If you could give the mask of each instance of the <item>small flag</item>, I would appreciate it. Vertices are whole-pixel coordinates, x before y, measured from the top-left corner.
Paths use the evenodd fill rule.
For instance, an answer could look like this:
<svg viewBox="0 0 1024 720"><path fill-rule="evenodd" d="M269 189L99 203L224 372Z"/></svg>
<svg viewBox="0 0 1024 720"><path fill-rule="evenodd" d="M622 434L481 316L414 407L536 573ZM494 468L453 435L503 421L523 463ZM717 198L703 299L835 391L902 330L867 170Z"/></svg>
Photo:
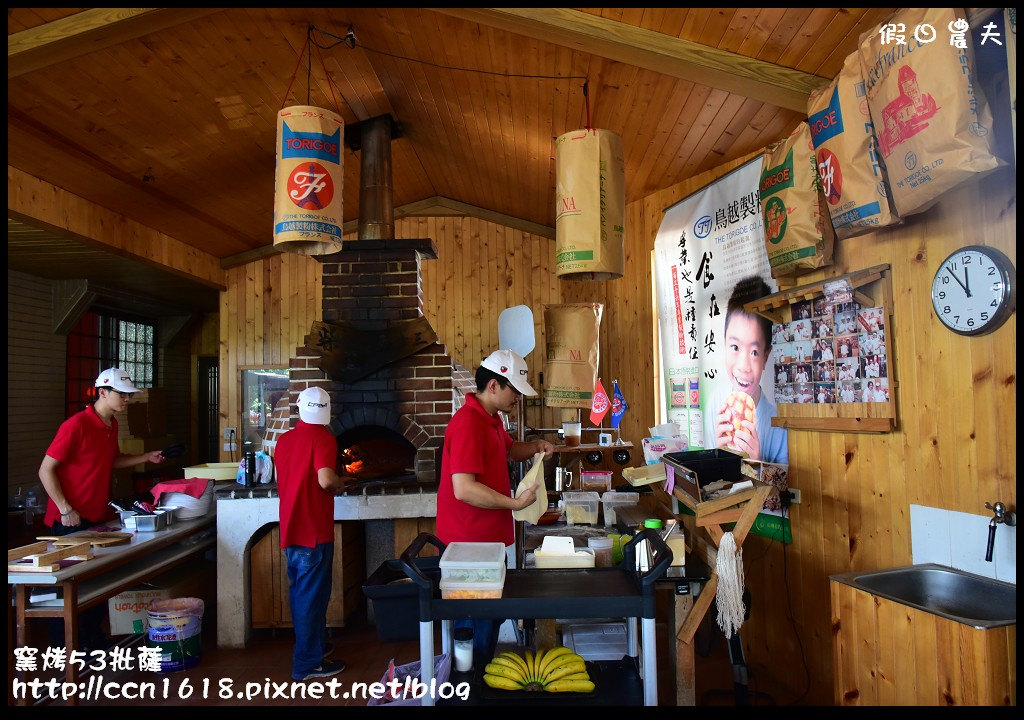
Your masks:
<svg viewBox="0 0 1024 720"><path fill-rule="evenodd" d="M628 409L628 405L619 387L617 379L613 381L614 386L611 407L612 412L611 425L612 428L618 428L621 421L622 417Z"/></svg>
<svg viewBox="0 0 1024 720"><path fill-rule="evenodd" d="M594 392L590 417L591 423L596 426L600 425L605 415L610 408L609 398L601 382L600 378L598 378L597 384Z"/></svg>

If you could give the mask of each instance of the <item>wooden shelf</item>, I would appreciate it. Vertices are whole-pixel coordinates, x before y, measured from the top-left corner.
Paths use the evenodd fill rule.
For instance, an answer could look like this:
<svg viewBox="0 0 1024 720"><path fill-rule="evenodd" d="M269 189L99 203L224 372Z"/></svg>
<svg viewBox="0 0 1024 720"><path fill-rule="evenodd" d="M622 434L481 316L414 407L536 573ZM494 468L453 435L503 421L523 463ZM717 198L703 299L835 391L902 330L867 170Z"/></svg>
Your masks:
<svg viewBox="0 0 1024 720"><path fill-rule="evenodd" d="M619 444L606 445L594 444L583 444L576 446L558 445L554 446L554 453L560 453L588 452L593 450L604 451L613 451L619 449L630 449L634 447L631 442L625 441Z"/></svg>

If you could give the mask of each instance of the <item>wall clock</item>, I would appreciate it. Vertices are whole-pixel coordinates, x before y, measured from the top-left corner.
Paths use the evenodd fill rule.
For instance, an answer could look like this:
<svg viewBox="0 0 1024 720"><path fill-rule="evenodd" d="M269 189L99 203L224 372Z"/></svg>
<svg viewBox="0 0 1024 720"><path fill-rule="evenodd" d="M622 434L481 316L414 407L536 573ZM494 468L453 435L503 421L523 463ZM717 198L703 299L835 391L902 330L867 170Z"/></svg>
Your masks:
<svg viewBox="0 0 1024 720"><path fill-rule="evenodd" d="M931 293L933 307L938 318L949 329L959 334L970 336L982 335L993 331L1002 325L1015 309L1015 268L1009 258L1000 251L990 247L971 245L958 249L941 262L935 274Z"/></svg>

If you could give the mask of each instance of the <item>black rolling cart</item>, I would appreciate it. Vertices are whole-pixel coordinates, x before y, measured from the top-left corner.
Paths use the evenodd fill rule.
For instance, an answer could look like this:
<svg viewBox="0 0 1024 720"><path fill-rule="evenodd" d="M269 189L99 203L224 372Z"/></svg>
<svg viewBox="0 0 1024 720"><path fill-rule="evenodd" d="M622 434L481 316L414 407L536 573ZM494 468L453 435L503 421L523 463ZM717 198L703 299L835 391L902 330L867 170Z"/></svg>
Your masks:
<svg viewBox="0 0 1024 720"><path fill-rule="evenodd" d="M630 633L630 655L617 662L599 663L600 679L593 698L568 698L578 705L589 699L595 704L622 704L631 696L637 704L657 705L657 666L655 646L655 581L664 574L672 559L672 552L655 531L645 529L624 546L624 560L619 566L608 568L507 570L501 599L441 599L437 578L423 573L415 561L420 552L428 542L442 553L446 546L429 533L421 533L400 556L403 571L418 587L421 675L421 682L429 687L433 678L434 638L433 623L442 621L442 652L452 652L452 621L465 618L580 619L619 617L639 619L641 628L638 651L635 630ZM636 546L645 539L654 551L651 569L645 572L635 571ZM471 693L471 702L484 704L487 700L476 686ZM433 705L429 692L423 699L423 705ZM633 691L623 685L632 678ZM601 692L602 684L610 693ZM556 700L549 693L547 701Z"/></svg>

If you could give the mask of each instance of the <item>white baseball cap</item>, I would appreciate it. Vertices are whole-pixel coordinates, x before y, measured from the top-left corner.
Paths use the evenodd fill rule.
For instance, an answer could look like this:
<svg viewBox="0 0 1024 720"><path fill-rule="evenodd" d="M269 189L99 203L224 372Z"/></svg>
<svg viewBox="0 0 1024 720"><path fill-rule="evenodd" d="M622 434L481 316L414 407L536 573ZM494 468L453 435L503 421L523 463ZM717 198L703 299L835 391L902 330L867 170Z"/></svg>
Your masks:
<svg viewBox="0 0 1024 720"><path fill-rule="evenodd" d="M95 388L101 388L108 387L120 392L130 393L139 392L139 389L134 386L130 377L127 373L117 367L104 370L97 378L94 384Z"/></svg>
<svg viewBox="0 0 1024 720"><path fill-rule="evenodd" d="M331 403L329 394L320 387L313 386L305 389L298 396L298 406L300 419L307 424L328 425L331 420Z"/></svg>
<svg viewBox="0 0 1024 720"><path fill-rule="evenodd" d="M527 380L528 371L526 361L513 351L506 349L495 351L482 362L481 366L508 379L512 386L524 396L536 396L537 393Z"/></svg>

